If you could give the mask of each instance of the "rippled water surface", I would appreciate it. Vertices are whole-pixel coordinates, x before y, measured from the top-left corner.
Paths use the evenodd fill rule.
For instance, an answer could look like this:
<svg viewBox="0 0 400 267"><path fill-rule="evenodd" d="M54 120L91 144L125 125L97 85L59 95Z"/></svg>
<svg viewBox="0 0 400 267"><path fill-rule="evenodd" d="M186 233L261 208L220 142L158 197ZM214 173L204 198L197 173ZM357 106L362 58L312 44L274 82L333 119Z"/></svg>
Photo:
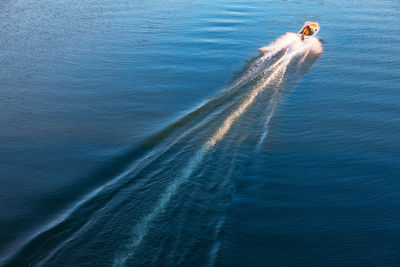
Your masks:
<svg viewBox="0 0 400 267"><path fill-rule="evenodd" d="M65 0L5 1L0 4L0 265L21 266L46 266L219 265L366 265L395 266L400 264L400 6L399 1L244 1L240 0L190 1ZM318 21L322 27L318 37L301 42L295 34L306 20Z"/></svg>

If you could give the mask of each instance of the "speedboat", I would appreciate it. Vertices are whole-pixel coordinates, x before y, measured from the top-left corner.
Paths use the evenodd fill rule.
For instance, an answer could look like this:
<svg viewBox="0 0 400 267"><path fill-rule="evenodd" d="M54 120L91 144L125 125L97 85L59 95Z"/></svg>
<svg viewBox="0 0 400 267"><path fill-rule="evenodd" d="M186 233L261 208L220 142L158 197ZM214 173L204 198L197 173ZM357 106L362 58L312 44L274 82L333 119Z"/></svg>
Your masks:
<svg viewBox="0 0 400 267"><path fill-rule="evenodd" d="M298 33L300 36L300 38L303 42L303 40L313 36L313 37L316 36L320 29L320 27L318 23L316 22L306 21L301 29Z"/></svg>

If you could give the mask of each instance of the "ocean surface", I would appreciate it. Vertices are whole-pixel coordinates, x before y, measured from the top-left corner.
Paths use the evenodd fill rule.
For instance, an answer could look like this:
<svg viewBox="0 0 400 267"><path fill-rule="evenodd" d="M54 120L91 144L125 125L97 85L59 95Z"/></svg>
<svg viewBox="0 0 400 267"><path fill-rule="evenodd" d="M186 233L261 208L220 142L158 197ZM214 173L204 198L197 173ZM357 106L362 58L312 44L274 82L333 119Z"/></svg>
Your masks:
<svg viewBox="0 0 400 267"><path fill-rule="evenodd" d="M137 0L39 0L35 1L3 0L0 4L0 266L115 266L162 265L213 266L235 265L244 266L400 266L400 4L399 0L333 1L216 0L212 1ZM319 21L321 28L318 36L301 42L295 34L306 20Z"/></svg>

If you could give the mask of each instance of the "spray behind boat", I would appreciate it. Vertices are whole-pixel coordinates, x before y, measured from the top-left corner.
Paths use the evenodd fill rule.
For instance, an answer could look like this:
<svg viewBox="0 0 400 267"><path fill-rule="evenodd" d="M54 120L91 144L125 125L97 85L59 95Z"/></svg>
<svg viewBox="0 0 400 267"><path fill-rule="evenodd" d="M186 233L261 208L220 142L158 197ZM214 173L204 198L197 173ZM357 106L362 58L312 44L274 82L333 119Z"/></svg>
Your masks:
<svg viewBox="0 0 400 267"><path fill-rule="evenodd" d="M235 123L246 124L250 119L244 121L240 119L247 113L251 113L252 107L257 105L267 94L270 98L267 107L263 106L255 112L265 113L253 117L264 121L261 134L259 134L256 146L260 147L267 136L269 124L278 106L283 83L292 84L306 71L322 52L322 46L319 39L311 37L305 41L301 41L297 33L286 33L267 46L259 49L263 54L252 62L242 76L230 87L224 93L204 104L201 109L214 105L216 101L221 105L228 104L226 109L219 112L221 118L209 117L214 121L220 122L209 128L209 135L198 148L189 155L181 167L154 204L143 216L132 225L130 240L125 244L123 249L117 253L113 263L115 267L129 265L131 260L140 255L141 245L153 228L154 221L165 212L172 199L178 195L184 184L189 183L209 155L218 149L218 144L223 142L226 137L232 130ZM287 73L291 66L297 71ZM211 111L219 107L211 107ZM231 95L241 95L236 98Z"/></svg>

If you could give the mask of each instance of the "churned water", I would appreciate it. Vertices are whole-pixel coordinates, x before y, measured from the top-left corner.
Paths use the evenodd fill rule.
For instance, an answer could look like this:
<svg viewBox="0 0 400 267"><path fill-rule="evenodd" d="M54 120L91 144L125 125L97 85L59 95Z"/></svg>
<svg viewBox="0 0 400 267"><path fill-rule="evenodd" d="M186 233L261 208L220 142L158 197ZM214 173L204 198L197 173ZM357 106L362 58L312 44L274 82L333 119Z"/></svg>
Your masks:
<svg viewBox="0 0 400 267"><path fill-rule="evenodd" d="M17 0L0 2L0 265L21 266L45 266L220 265L400 265L400 3L396 1L236 1L110 1L42 0L31 2ZM318 21L322 27L319 36L301 42L296 33L306 20Z"/></svg>

